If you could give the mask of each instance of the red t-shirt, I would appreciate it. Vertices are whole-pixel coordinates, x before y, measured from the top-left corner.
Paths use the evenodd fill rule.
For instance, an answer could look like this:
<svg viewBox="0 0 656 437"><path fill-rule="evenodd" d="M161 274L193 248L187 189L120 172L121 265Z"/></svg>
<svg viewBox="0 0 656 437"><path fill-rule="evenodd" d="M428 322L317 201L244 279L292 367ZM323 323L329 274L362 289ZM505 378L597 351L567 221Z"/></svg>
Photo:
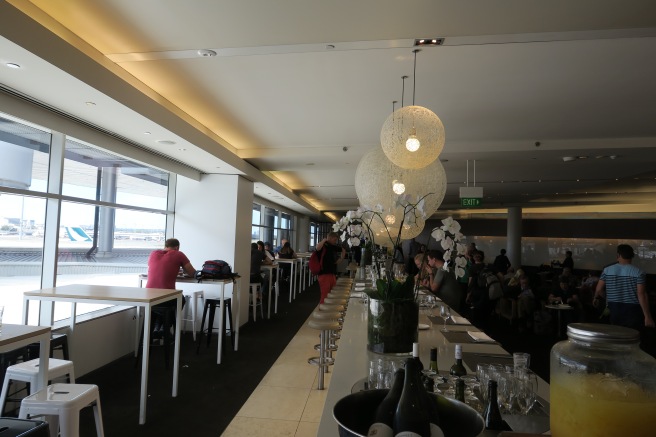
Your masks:
<svg viewBox="0 0 656 437"><path fill-rule="evenodd" d="M175 289L175 284L177 276L179 272L179 268L190 262L184 253L178 250L155 250L150 254L148 262L148 280L145 288Z"/></svg>

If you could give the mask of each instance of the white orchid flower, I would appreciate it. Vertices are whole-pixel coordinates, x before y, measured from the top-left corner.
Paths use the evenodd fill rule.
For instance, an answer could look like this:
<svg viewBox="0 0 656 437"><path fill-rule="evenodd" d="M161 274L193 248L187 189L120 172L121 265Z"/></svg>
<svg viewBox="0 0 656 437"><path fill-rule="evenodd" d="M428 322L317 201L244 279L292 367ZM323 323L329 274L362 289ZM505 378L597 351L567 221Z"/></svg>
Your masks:
<svg viewBox="0 0 656 437"><path fill-rule="evenodd" d="M456 232L454 236L454 239L457 241L461 241L464 237L464 235L462 233L458 232Z"/></svg>
<svg viewBox="0 0 656 437"><path fill-rule="evenodd" d="M360 246L361 241L360 238L356 237L351 237L349 241L349 245L352 247L355 247Z"/></svg>
<svg viewBox="0 0 656 437"><path fill-rule="evenodd" d="M458 243L456 244L457 254L459 256L463 256L466 254L467 250L466 244Z"/></svg>
<svg viewBox="0 0 656 437"><path fill-rule="evenodd" d="M447 217L447 218L442 220L443 225L442 228L445 231L450 233L454 235L459 232L461 228L459 223L456 221L451 217Z"/></svg>
<svg viewBox="0 0 656 437"><path fill-rule="evenodd" d="M336 223L332 225L332 230L333 232L337 232L341 230L340 227L340 226L339 222Z"/></svg>
<svg viewBox="0 0 656 437"><path fill-rule="evenodd" d="M381 204L377 204L373 209L373 212L376 213L382 214L384 210L383 206Z"/></svg>
<svg viewBox="0 0 656 437"><path fill-rule="evenodd" d="M449 261L451 258L452 254L452 250L446 250L443 255L443 259L446 261Z"/></svg>
<svg viewBox="0 0 656 437"><path fill-rule="evenodd" d="M443 265L442 270L446 271L447 272L451 271L450 270L450 269L447 263L446 263L444 264Z"/></svg>
<svg viewBox="0 0 656 437"><path fill-rule="evenodd" d="M459 278L464 277L465 273L465 271L462 267L456 266L454 270L455 272L456 279Z"/></svg>
<svg viewBox="0 0 656 437"><path fill-rule="evenodd" d="M341 235L340 237L341 241L345 241L348 237L348 234L345 230Z"/></svg>
<svg viewBox="0 0 656 437"><path fill-rule="evenodd" d="M467 266L467 259L463 256L457 256L455 259L455 263L457 267L463 268Z"/></svg>
<svg viewBox="0 0 656 437"><path fill-rule="evenodd" d="M395 203L395 206L402 207L404 207L410 203L410 195L407 193L405 193L397 196Z"/></svg>
<svg viewBox="0 0 656 437"><path fill-rule="evenodd" d="M416 209L420 214L423 219L425 219L427 215L425 211L424 212L425 198L424 196L418 203L416 207Z"/></svg>
<svg viewBox="0 0 656 437"><path fill-rule="evenodd" d="M446 236L441 242L441 246L444 251L453 249L454 242L453 241L450 236Z"/></svg>
<svg viewBox="0 0 656 437"><path fill-rule="evenodd" d="M439 228L434 228L431 233L431 235L436 241L440 241L444 239L445 238L445 234L443 230Z"/></svg>

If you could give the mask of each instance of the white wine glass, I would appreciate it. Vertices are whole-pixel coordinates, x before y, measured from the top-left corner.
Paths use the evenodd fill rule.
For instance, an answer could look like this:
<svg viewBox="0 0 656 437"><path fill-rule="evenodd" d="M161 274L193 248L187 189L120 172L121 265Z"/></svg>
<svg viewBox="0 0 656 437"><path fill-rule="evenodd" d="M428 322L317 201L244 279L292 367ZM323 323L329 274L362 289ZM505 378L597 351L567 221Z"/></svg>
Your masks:
<svg viewBox="0 0 656 437"><path fill-rule="evenodd" d="M445 332L449 332L447 328L447 321L450 316L450 308L446 305L442 305L440 309L440 316L443 318L444 322L444 326L442 330L440 331Z"/></svg>
<svg viewBox="0 0 656 437"><path fill-rule="evenodd" d="M504 409L506 413L511 414L513 409L513 405L517 394L518 388L517 380L511 373L506 373L501 375L500 376L498 382L498 389L497 396L500 406Z"/></svg>
<svg viewBox="0 0 656 437"><path fill-rule="evenodd" d="M538 382L537 375L529 370L521 371L517 377L517 391L516 399L522 414L528 415L530 411L537 399Z"/></svg>

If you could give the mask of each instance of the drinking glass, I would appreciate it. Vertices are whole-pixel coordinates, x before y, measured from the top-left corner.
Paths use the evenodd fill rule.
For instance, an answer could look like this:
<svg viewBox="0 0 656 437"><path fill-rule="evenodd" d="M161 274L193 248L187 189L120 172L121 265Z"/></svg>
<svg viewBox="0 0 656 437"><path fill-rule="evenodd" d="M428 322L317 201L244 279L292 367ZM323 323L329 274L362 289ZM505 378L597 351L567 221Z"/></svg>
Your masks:
<svg viewBox="0 0 656 437"><path fill-rule="evenodd" d="M513 407L517 392L517 380L512 373L505 373L499 376L497 396L500 407L508 414L512 413Z"/></svg>
<svg viewBox="0 0 656 437"><path fill-rule="evenodd" d="M489 378L489 364L483 364L479 363L477 366L476 373L479 383L479 396L485 405L486 404L487 396L487 389Z"/></svg>
<svg viewBox="0 0 656 437"><path fill-rule="evenodd" d="M517 377L517 391L516 399L522 414L527 415L536 401L537 397L538 382L537 375L529 370L520 370L520 371Z"/></svg>
<svg viewBox="0 0 656 437"><path fill-rule="evenodd" d="M513 355L513 361L515 372L517 372L521 369L528 369L530 366L530 354L528 353L515 352Z"/></svg>
<svg viewBox="0 0 656 437"><path fill-rule="evenodd" d="M450 316L450 308L446 305L442 305L440 309L440 315L443 319L444 321L444 325L443 329L440 330L443 332L449 332L447 328L447 321Z"/></svg>

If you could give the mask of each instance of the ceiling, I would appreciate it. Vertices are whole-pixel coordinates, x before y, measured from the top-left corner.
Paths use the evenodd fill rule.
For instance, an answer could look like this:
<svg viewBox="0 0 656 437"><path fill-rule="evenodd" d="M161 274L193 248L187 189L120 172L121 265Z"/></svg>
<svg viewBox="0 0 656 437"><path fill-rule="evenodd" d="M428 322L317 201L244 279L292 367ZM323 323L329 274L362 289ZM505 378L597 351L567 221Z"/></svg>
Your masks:
<svg viewBox="0 0 656 437"><path fill-rule="evenodd" d="M579 214L616 213L654 216L656 200L656 2L649 0L458 1L378 0L194 1L128 0L8 0L0 4L0 83L5 87L204 173L240 174L254 181L256 195L315 218L320 212L340 214L359 205L354 187L356 166L365 153L378 146L381 126L393 109L414 102L435 112L445 125L446 143L440 158L447 173L448 190L440 211L459 209L458 188L468 184L484 187L483 210L470 210L466 213L489 213L519 205L525 212ZM417 57L416 84L413 80L413 53L415 38L445 37L444 46L422 48ZM217 56L202 57L198 50L212 50ZM21 65L20 69L6 68L8 61Z"/></svg>

